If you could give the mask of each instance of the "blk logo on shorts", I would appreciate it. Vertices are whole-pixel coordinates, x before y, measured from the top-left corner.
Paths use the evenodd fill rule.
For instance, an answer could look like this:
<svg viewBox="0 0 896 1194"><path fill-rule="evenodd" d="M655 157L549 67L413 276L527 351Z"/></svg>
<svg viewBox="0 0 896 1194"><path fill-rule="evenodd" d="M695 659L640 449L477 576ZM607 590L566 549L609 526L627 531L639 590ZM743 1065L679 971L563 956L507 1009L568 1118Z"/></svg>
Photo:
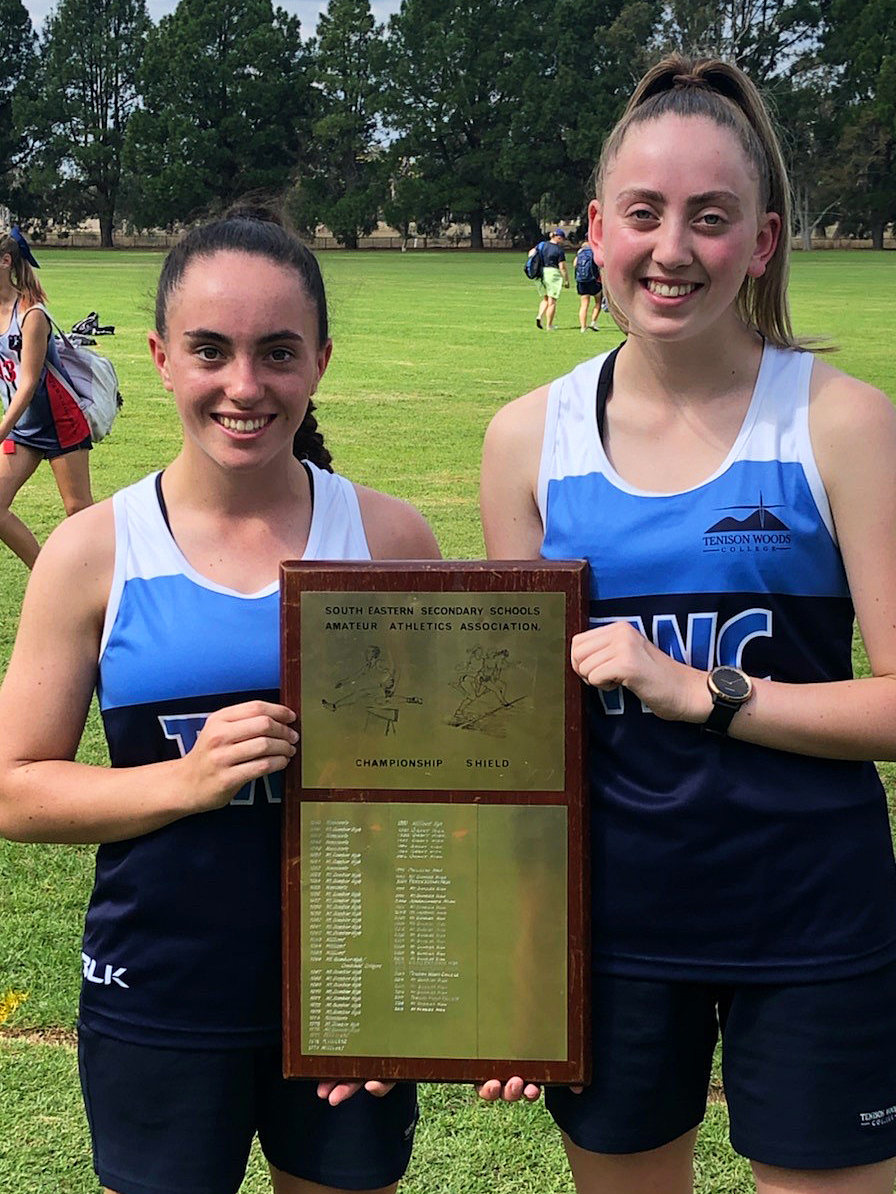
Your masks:
<svg viewBox="0 0 896 1194"><path fill-rule="evenodd" d="M125 989L130 989L128 984L121 977L127 972L127 967L116 967L112 964L98 964L97 960L82 952L81 955L83 971L83 976L86 981L99 985L110 986L114 984Z"/></svg>

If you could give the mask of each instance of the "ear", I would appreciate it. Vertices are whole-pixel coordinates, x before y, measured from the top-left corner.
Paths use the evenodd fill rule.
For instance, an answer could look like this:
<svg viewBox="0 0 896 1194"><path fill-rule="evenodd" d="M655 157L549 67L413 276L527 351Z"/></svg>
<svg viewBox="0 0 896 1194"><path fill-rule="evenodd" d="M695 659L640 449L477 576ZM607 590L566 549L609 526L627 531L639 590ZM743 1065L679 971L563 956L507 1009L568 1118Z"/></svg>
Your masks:
<svg viewBox="0 0 896 1194"><path fill-rule="evenodd" d="M756 242L747 271L748 276L757 278L762 276L778 245L781 233L781 218L777 213L769 212L761 216Z"/></svg>
<svg viewBox="0 0 896 1194"><path fill-rule="evenodd" d="M605 263L604 256L602 209L600 202L595 198L589 203L588 216L588 239L593 251L595 260L599 266L603 267Z"/></svg>
<svg viewBox="0 0 896 1194"><path fill-rule="evenodd" d="M319 351L317 355L317 377L312 387L311 394L316 393L320 381L328 366L332 353L333 344L330 338L326 343Z"/></svg>
<svg viewBox="0 0 896 1194"><path fill-rule="evenodd" d="M164 387L168 392L173 392L173 384L171 380L168 364L168 356L165 342L158 332L154 330L148 333L148 343L153 362L162 381Z"/></svg>

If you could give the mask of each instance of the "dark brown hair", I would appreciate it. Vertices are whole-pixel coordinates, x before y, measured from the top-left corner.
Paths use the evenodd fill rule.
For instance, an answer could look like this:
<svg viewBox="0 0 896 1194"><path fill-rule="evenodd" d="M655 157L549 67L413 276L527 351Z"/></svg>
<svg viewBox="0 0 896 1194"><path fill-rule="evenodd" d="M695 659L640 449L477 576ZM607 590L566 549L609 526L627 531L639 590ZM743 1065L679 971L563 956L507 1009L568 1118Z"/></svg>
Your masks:
<svg viewBox="0 0 896 1194"><path fill-rule="evenodd" d="M258 207L235 207L221 218L191 228L166 256L158 283L155 308L156 329L164 338L167 326L167 307L172 292L179 286L188 267L195 258L209 257L220 251L236 251L262 257L295 270L316 310L318 346L323 346L329 339L327 304L324 285L317 259L292 230L285 227L277 214L270 209ZM316 407L310 400L305 417L294 438L293 453L299 459L306 459L323 469L332 472L332 457L325 445L314 414Z"/></svg>

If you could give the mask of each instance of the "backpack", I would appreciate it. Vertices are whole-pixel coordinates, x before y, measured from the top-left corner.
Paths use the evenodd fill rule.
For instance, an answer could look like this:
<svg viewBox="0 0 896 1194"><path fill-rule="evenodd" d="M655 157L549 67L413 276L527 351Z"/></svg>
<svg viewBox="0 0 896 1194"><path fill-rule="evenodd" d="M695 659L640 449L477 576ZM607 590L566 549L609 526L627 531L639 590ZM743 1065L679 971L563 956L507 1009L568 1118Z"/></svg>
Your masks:
<svg viewBox="0 0 896 1194"><path fill-rule="evenodd" d="M524 265L524 272L526 277L532 280L542 277L543 273L544 263L542 255L542 250L545 242L541 241L536 245L534 253L528 256Z"/></svg>
<svg viewBox="0 0 896 1194"><path fill-rule="evenodd" d="M57 369L48 358L45 363L48 376L73 396L89 427L92 441L99 442L108 434L123 401L119 392L117 373L111 361L72 342L59 326L55 324L57 331L54 340L61 368Z"/></svg>
<svg viewBox="0 0 896 1194"><path fill-rule="evenodd" d="M593 251L588 244L579 249L575 259L575 278L577 282L589 282L599 279L599 274L593 256Z"/></svg>
<svg viewBox="0 0 896 1194"><path fill-rule="evenodd" d="M110 335L115 333L115 325L100 325L97 311L91 311L88 316L72 325L71 335L88 337L98 335ZM80 343L76 339L74 343Z"/></svg>

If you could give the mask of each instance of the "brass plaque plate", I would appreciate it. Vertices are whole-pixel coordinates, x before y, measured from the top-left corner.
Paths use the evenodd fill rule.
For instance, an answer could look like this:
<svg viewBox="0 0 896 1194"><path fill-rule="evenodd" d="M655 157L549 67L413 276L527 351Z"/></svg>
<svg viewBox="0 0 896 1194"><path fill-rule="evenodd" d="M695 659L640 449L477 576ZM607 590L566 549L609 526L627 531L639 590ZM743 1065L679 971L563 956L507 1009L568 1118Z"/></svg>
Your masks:
<svg viewBox="0 0 896 1194"><path fill-rule="evenodd" d="M305 801L301 807L302 899L301 976L302 1052L307 1055L456 1057L561 1060L567 1056L567 810L559 805L321 802Z"/></svg>
<svg viewBox="0 0 896 1194"><path fill-rule="evenodd" d="M554 592L511 593L377 592L302 592L301 597L302 782L304 788L535 791L563 791L565 780L564 686L567 663L565 594Z"/></svg>

